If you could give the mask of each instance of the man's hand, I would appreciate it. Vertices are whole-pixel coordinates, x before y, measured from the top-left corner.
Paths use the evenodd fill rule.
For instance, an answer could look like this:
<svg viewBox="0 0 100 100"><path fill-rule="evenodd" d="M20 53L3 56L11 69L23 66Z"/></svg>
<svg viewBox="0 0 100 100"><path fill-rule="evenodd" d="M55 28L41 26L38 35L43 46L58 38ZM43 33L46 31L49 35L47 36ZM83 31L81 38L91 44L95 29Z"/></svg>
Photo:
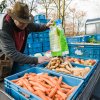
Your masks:
<svg viewBox="0 0 100 100"><path fill-rule="evenodd" d="M50 58L45 56L40 56L42 57L38 57L38 63L41 63L50 61Z"/></svg>
<svg viewBox="0 0 100 100"><path fill-rule="evenodd" d="M46 25L49 29L50 27L50 26L54 24L54 20L52 18Z"/></svg>

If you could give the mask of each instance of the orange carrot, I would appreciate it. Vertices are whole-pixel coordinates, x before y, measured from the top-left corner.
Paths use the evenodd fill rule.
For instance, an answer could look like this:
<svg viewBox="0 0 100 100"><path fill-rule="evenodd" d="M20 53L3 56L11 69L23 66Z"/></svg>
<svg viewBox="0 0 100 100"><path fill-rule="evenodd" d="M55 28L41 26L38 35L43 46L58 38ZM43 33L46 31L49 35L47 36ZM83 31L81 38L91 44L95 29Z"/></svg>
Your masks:
<svg viewBox="0 0 100 100"><path fill-rule="evenodd" d="M48 73L44 73L42 74L37 74L37 76L48 78L48 76L49 78Z"/></svg>
<svg viewBox="0 0 100 100"><path fill-rule="evenodd" d="M73 87L72 88L67 94L68 97L76 88L76 87L77 86Z"/></svg>
<svg viewBox="0 0 100 100"><path fill-rule="evenodd" d="M62 81L62 76L60 76L58 82L59 85L61 85Z"/></svg>
<svg viewBox="0 0 100 100"><path fill-rule="evenodd" d="M58 89L57 94L59 94L63 99L64 100L67 98L67 95L59 90Z"/></svg>
<svg viewBox="0 0 100 100"><path fill-rule="evenodd" d="M69 85L64 83L65 84L61 84L61 87L64 88L71 89L73 87Z"/></svg>
<svg viewBox="0 0 100 100"><path fill-rule="evenodd" d="M52 77L57 81L58 81L58 77L54 76L56 77Z"/></svg>
<svg viewBox="0 0 100 100"><path fill-rule="evenodd" d="M55 86L54 83L53 85L51 81L45 78L40 78L49 84L50 86L54 87Z"/></svg>
<svg viewBox="0 0 100 100"><path fill-rule="evenodd" d="M15 83L18 81L20 81L20 79L24 78L22 77L14 80L11 81Z"/></svg>
<svg viewBox="0 0 100 100"><path fill-rule="evenodd" d="M53 84L56 86L57 86L58 89L60 89L60 85L58 84L58 80L57 82L53 77L50 77L49 79L52 83Z"/></svg>
<svg viewBox="0 0 100 100"><path fill-rule="evenodd" d="M56 87L52 89L49 95L49 97L53 97L57 91L57 87Z"/></svg>
<svg viewBox="0 0 100 100"><path fill-rule="evenodd" d="M29 81L29 83L33 85L34 86L38 86L38 87L43 89L44 91L48 91L48 89L43 86L38 82Z"/></svg>
<svg viewBox="0 0 100 100"><path fill-rule="evenodd" d="M21 80L15 83L18 84L16 85L23 86L23 82Z"/></svg>
<svg viewBox="0 0 100 100"><path fill-rule="evenodd" d="M63 98L59 95L57 94L56 93L55 98L54 100L57 99L55 100L60 100L60 98Z"/></svg>
<svg viewBox="0 0 100 100"><path fill-rule="evenodd" d="M52 99L51 98L47 96L47 99L50 100L54 100Z"/></svg>
<svg viewBox="0 0 100 100"><path fill-rule="evenodd" d="M69 92L70 89L62 88L61 88L59 90L64 93L66 94L68 92Z"/></svg>
<svg viewBox="0 0 100 100"><path fill-rule="evenodd" d="M23 83L27 88L30 92L34 93L34 91L27 79L23 79Z"/></svg>
<svg viewBox="0 0 100 100"><path fill-rule="evenodd" d="M18 79L16 80L12 80L13 83L15 83L19 80Z"/></svg>
<svg viewBox="0 0 100 100"><path fill-rule="evenodd" d="M42 91L38 90L36 91L38 95L38 96L44 100L48 100L48 99Z"/></svg>
<svg viewBox="0 0 100 100"><path fill-rule="evenodd" d="M28 90L26 86L24 84L23 88L27 90Z"/></svg>
<svg viewBox="0 0 100 100"><path fill-rule="evenodd" d="M27 73L25 73L23 77L24 78L28 78L29 74Z"/></svg>
<svg viewBox="0 0 100 100"><path fill-rule="evenodd" d="M42 88L35 86L33 86L34 90L42 90L40 91L44 92L46 91Z"/></svg>
<svg viewBox="0 0 100 100"><path fill-rule="evenodd" d="M29 76L36 76L38 74L34 73L29 73Z"/></svg>
<svg viewBox="0 0 100 100"><path fill-rule="evenodd" d="M51 86L43 82L40 82L41 85L47 88L51 88Z"/></svg>

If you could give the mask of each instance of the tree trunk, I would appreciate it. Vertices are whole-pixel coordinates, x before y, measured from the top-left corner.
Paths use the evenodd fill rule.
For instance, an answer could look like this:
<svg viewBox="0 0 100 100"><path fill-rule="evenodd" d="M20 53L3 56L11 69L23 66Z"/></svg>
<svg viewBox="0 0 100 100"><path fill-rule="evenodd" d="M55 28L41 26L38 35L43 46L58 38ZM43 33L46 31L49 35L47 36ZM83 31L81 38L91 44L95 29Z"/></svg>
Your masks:
<svg viewBox="0 0 100 100"><path fill-rule="evenodd" d="M62 10L63 8L62 19L62 24L64 28L64 24L65 14L65 0L63 0L63 6Z"/></svg>
<svg viewBox="0 0 100 100"><path fill-rule="evenodd" d="M60 0L58 0L58 17L60 20Z"/></svg>
<svg viewBox="0 0 100 100"><path fill-rule="evenodd" d="M48 8L46 8L46 20L48 17Z"/></svg>
<svg viewBox="0 0 100 100"><path fill-rule="evenodd" d="M73 15L73 36L74 34L74 13Z"/></svg>

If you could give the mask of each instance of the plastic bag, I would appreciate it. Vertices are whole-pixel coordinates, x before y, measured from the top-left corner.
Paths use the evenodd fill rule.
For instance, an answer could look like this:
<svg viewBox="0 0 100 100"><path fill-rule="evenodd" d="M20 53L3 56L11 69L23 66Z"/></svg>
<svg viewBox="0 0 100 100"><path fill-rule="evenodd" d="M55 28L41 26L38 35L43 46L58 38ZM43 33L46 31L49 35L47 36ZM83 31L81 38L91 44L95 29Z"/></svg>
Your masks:
<svg viewBox="0 0 100 100"><path fill-rule="evenodd" d="M51 27L49 35L50 39L50 44L51 52L52 56L63 56L64 54L68 54L68 45L66 39L66 37L64 35L64 31L61 24L61 20L56 20L54 24L55 25Z"/></svg>

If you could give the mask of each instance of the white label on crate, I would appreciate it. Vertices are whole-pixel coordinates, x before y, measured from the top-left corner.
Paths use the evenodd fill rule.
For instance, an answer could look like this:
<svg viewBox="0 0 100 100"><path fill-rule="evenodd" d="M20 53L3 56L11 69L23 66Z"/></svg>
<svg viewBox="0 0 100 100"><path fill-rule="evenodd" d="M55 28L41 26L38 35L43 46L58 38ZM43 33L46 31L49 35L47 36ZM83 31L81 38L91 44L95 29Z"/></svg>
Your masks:
<svg viewBox="0 0 100 100"><path fill-rule="evenodd" d="M76 49L75 54L79 55L83 55L83 52L81 50L77 50Z"/></svg>

